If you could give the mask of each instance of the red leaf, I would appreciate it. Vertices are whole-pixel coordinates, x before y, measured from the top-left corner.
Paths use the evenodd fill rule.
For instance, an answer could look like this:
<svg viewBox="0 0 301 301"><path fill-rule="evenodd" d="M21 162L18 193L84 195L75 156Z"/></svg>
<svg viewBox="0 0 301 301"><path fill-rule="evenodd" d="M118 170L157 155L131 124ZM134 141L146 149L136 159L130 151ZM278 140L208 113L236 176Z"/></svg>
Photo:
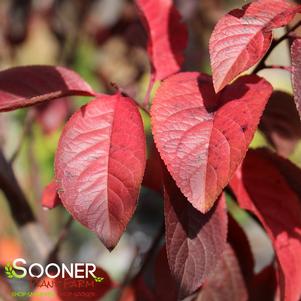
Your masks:
<svg viewBox="0 0 301 301"><path fill-rule="evenodd" d="M272 264L263 269L259 274L255 275L250 284L251 289L248 291L250 292L249 301L274 301L276 293L277 285L276 272L273 264Z"/></svg>
<svg viewBox="0 0 301 301"><path fill-rule="evenodd" d="M144 171L146 158L145 150L146 148L144 130L140 114L135 103L129 98L117 94L113 96L100 95L93 101L74 114L65 127L59 143L55 163L56 179L61 192L59 194L63 204L73 217L91 230L96 232L107 248L112 249L117 243L125 229L136 207L137 199Z"/></svg>
<svg viewBox="0 0 301 301"><path fill-rule="evenodd" d="M25 67L17 67L5 70L0 72L0 111L9 111L33 105L46 101L70 95L80 95L91 96L95 94L91 88L79 75L72 71L63 67L41 66L27 66Z"/></svg>
<svg viewBox="0 0 301 301"><path fill-rule="evenodd" d="M154 138L158 149L168 169L182 192L192 204L197 209L204 213L210 209L232 176L244 157L257 126L264 107L272 91L272 87L264 80L254 75L239 78L235 83L228 87L221 93L216 95L212 85L211 77L197 73L180 73L169 78L161 85L156 94L151 111Z"/></svg>
<svg viewBox="0 0 301 301"><path fill-rule="evenodd" d="M297 195L300 200L301 200L301 169L290 161L290 160L286 159L275 154L270 153L269 155L269 159L274 165L285 179L287 183L290 187Z"/></svg>
<svg viewBox="0 0 301 301"><path fill-rule="evenodd" d="M247 155L240 170L236 174L231 183L231 187L236 195L240 206L256 215L263 225L273 244L279 265L280 280L280 284L282 296L287 301L292 301L299 300L301 293L301 271L299 267L301 266L301 206L300 201L297 196L292 190L271 159L271 154L268 150L262 149L257 150L250 150Z"/></svg>
<svg viewBox="0 0 301 301"><path fill-rule="evenodd" d="M121 297L117 300L122 301L154 301L154 297L152 293L146 285L143 278L139 277L138 279L134 279L131 283L131 285L125 287L122 292Z"/></svg>
<svg viewBox="0 0 301 301"><path fill-rule="evenodd" d="M51 209L55 207L61 203L61 201L57 193L57 186L55 180L52 180L45 188L43 192L42 199L42 206L45 208Z"/></svg>
<svg viewBox="0 0 301 301"><path fill-rule="evenodd" d="M47 135L51 134L55 131L61 126L63 125L68 115L69 108L69 104L68 99L55 99L57 100L50 101L36 106L35 108L37 112L36 121L41 125L43 132Z"/></svg>
<svg viewBox="0 0 301 301"><path fill-rule="evenodd" d="M185 25L181 21L181 17L174 5L172 0L136 0L136 4L141 12L144 23L149 35L148 52L156 79L161 80L179 71L184 59L183 53L188 41L188 33Z"/></svg>
<svg viewBox="0 0 301 301"><path fill-rule="evenodd" d="M173 276L176 280L179 287L179 296L183 298L189 296L199 288L215 267L225 247L227 232L227 215L225 205L225 197L222 195L214 208L208 214L203 214L198 211L190 204L177 187L172 178L168 175L166 170L164 177L164 203L166 234L166 244L168 261Z"/></svg>
<svg viewBox="0 0 301 301"><path fill-rule="evenodd" d="M212 272L210 276L206 281L201 289L199 294L195 301L212 301L216 300L233 301L244 301L248 300L248 296L244 281L241 273L238 261L235 256L235 253L228 244L216 266Z"/></svg>
<svg viewBox="0 0 301 301"><path fill-rule="evenodd" d="M156 259L155 266L155 291L157 299L157 300L172 301L173 301L177 300L178 292L178 288L175 279L172 277L170 269L168 263L166 250L166 246L163 246L159 252Z"/></svg>
<svg viewBox="0 0 301 301"><path fill-rule="evenodd" d="M301 39L295 39L291 47L292 67L292 83L293 83L295 102L301 119L301 84L300 80L301 76Z"/></svg>
<svg viewBox="0 0 301 301"><path fill-rule="evenodd" d="M249 241L244 231L236 221L229 215L228 224L228 241L231 246L232 247L240 266L242 274L249 291L250 291L250 282L252 281L254 274L254 261L253 256L249 242Z"/></svg>
<svg viewBox="0 0 301 301"><path fill-rule="evenodd" d="M236 9L227 14L219 21L214 30L210 39L209 45L213 77L214 87L217 92L221 90L239 74L256 64L264 55L268 49L272 40L272 30L288 24L300 9L300 7L285 0L258 0L240 9Z"/></svg>
<svg viewBox="0 0 301 301"><path fill-rule="evenodd" d="M154 144L152 144L149 153L150 153L146 163L146 166L143 180L142 185L155 191L158 192L163 195L162 171L161 166L161 161L160 156Z"/></svg>
<svg viewBox="0 0 301 301"><path fill-rule="evenodd" d="M270 98L262 117L260 123L259 128L265 135L268 141L274 146L277 151L277 153L287 158L294 150L301 137L301 125L299 116L292 96L284 92L279 91L275 91Z"/></svg>

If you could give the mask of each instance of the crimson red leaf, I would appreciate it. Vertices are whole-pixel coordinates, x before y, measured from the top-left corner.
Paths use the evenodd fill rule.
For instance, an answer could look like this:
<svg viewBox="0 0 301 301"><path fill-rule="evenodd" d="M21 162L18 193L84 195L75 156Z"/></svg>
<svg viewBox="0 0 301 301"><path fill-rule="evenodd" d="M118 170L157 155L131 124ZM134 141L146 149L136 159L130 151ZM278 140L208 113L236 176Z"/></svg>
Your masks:
<svg viewBox="0 0 301 301"><path fill-rule="evenodd" d="M250 284L249 284L251 288L249 291L250 292L249 301L274 301L276 293L277 285L276 272L273 263L265 268L259 273L255 275Z"/></svg>
<svg viewBox="0 0 301 301"><path fill-rule="evenodd" d="M148 159L147 159L145 171L143 180L142 185L153 190L162 194L163 194L162 172L161 167L161 161L160 156L154 144L152 144L150 148L149 155Z"/></svg>
<svg viewBox="0 0 301 301"><path fill-rule="evenodd" d="M51 209L55 207L61 203L61 201L57 193L57 186L55 180L53 180L46 186L43 192L42 199L42 206L45 208Z"/></svg>
<svg viewBox="0 0 301 301"><path fill-rule="evenodd" d="M202 214L191 205L180 191L171 177L166 171L164 177L164 205L166 233L166 244L168 261L172 274L176 281L179 288L179 297L186 297L195 292L214 269L226 245L227 229L227 215L225 205L225 197L222 195L217 203L211 211L206 214Z"/></svg>
<svg viewBox="0 0 301 301"><path fill-rule="evenodd" d="M255 75L242 77L219 94L215 94L210 76L197 73L180 73L165 80L156 93L151 112L154 138L159 152L167 167L182 192L192 204L197 209L204 213L210 209L232 176L244 157L257 126L265 105L272 92L272 88L269 83Z"/></svg>
<svg viewBox="0 0 301 301"><path fill-rule="evenodd" d="M61 192L59 194L63 204L73 217L90 229L96 232L107 248L112 249L117 243L132 215L136 207L137 199L144 171L146 158L145 150L146 148L144 130L140 114L135 103L129 98L117 94L113 96L100 95L93 101L73 115L65 127L59 143L55 164L56 179Z"/></svg>
<svg viewBox="0 0 301 301"><path fill-rule="evenodd" d="M301 266L301 203L294 191L290 187L280 172L275 166L270 158L271 154L268 150L262 149L257 150L250 150L245 159L240 170L236 174L231 183L231 187L236 195L240 206L256 215L263 225L273 244L279 265L280 283L282 298L288 301L292 301L299 300L301 293L301 271L299 267Z"/></svg>
<svg viewBox="0 0 301 301"><path fill-rule="evenodd" d="M183 53L188 41L188 35L186 27L181 21L180 15L174 5L172 0L136 0L137 5L142 15L142 17L149 35L148 52L156 79L161 80L179 71L184 59Z"/></svg>
<svg viewBox="0 0 301 301"><path fill-rule="evenodd" d="M268 158L274 165L279 171L285 179L287 183L290 187L297 195L300 200L301 200L301 169L290 161L290 160L286 159L275 154L270 153L268 157Z"/></svg>
<svg viewBox="0 0 301 301"><path fill-rule="evenodd" d="M156 259L155 266L155 291L157 299L158 300L170 301L174 301L177 300L178 292L178 288L175 280L172 276L168 263L166 250L166 246L163 246L159 252Z"/></svg>
<svg viewBox="0 0 301 301"><path fill-rule="evenodd" d="M300 80L301 76L301 39L295 39L291 47L292 67L292 83L293 83L295 102L301 119L301 84Z"/></svg>
<svg viewBox="0 0 301 301"><path fill-rule="evenodd" d="M198 296L195 301L213 301L217 300L230 301L244 301L248 300L248 296L244 281L240 269L239 264L234 252L230 246L231 245L227 245L217 265L211 274L202 287Z"/></svg>
<svg viewBox="0 0 301 301"><path fill-rule="evenodd" d="M5 70L0 72L0 111L8 111L37 104L46 101L70 95L82 95L91 96L95 94L91 88L79 75L72 71L63 67L41 66L27 66L25 67L17 67Z"/></svg>
<svg viewBox="0 0 301 301"><path fill-rule="evenodd" d="M250 246L249 241L244 231L236 221L229 215L228 224L228 241L234 251L240 266L242 274L249 291L250 291L250 282L252 281L254 274L254 261L252 252Z"/></svg>
<svg viewBox="0 0 301 301"><path fill-rule="evenodd" d="M293 152L298 142L301 137L301 125L299 116L293 98L290 94L283 92L279 91L275 91L270 98L262 117L259 125L259 129L264 133L267 139L275 148L280 155L287 157Z"/></svg>
<svg viewBox="0 0 301 301"><path fill-rule="evenodd" d="M43 132L47 135L51 134L55 131L61 126L63 125L67 117L69 109L69 104L68 99L55 99L57 100L50 101L36 106L35 108L37 113L36 118L37 122L41 125Z"/></svg>
<svg viewBox="0 0 301 301"><path fill-rule="evenodd" d="M149 289L146 284L143 278L141 276L136 279L133 280L130 285L125 287L122 291L121 297L117 300L122 301L155 301L153 294Z"/></svg>
<svg viewBox="0 0 301 301"><path fill-rule="evenodd" d="M239 74L256 64L264 55L268 49L272 40L272 35L271 31L276 28L286 25L292 20L296 13L300 11L300 7L286 0L258 0L240 9L235 9L223 17L216 26L211 36L209 44L214 86L217 92L221 90Z"/></svg>

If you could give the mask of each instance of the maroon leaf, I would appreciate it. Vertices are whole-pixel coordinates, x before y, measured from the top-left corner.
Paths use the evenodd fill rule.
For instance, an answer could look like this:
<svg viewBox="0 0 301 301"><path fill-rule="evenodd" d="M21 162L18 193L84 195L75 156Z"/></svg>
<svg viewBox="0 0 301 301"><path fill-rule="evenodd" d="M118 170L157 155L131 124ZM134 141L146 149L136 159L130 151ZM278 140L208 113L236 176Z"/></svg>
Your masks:
<svg viewBox="0 0 301 301"><path fill-rule="evenodd" d="M301 119L301 84L300 80L301 76L301 39L295 39L291 47L292 67L292 83L293 83L295 102Z"/></svg>
<svg viewBox="0 0 301 301"><path fill-rule="evenodd" d="M273 263L265 268L259 273L255 275L250 284L251 289L249 291L250 295L249 296L249 301L274 301L275 299L276 292L277 288L277 284L276 273Z"/></svg>
<svg viewBox="0 0 301 301"><path fill-rule="evenodd" d="M270 153L267 157L274 165L282 175L285 179L287 183L290 187L297 195L300 200L301 200L301 169L290 161L290 160L286 159L275 154Z"/></svg>
<svg viewBox="0 0 301 301"><path fill-rule="evenodd" d="M95 94L91 88L79 75L72 71L63 67L41 66L27 66L25 67L17 67L5 70L0 72L0 111L9 111L33 105L46 101L70 95L80 95L91 96Z"/></svg>
<svg viewBox="0 0 301 301"><path fill-rule="evenodd" d="M174 301L177 300L178 292L178 288L175 280L172 276L168 263L166 250L166 246L163 246L159 252L156 259L155 266L155 291L157 299L158 300L170 301Z"/></svg>
<svg viewBox="0 0 301 301"><path fill-rule="evenodd" d="M231 187L236 195L240 206L256 215L263 225L273 244L279 265L280 283L282 298L288 301L299 300L301 293L301 271L299 267L301 266L301 203L294 191L290 187L283 176L275 166L270 158L271 154L268 150L262 149L257 150L250 150L245 159L240 170L236 174L231 183Z"/></svg>
<svg viewBox="0 0 301 301"><path fill-rule="evenodd" d="M212 301L216 300L231 301L244 301L248 300L248 296L244 281L241 273L238 261L235 256L235 254L230 245L227 245L217 265L211 274L202 287L198 296L195 301Z"/></svg>
<svg viewBox="0 0 301 301"><path fill-rule="evenodd" d="M245 6L241 9L235 9L223 17L216 26L211 36L209 45L213 77L214 87L217 92L221 90L239 74L256 64L264 55L268 49L272 40L272 30L288 24L300 9L300 7L286 0L259 0Z"/></svg>
<svg viewBox="0 0 301 301"><path fill-rule="evenodd" d="M240 266L242 274L249 291L251 290L250 286L250 282L252 281L254 274L254 261L252 252L250 246L249 241L244 231L236 221L229 215L228 224L228 242L231 246L235 254Z"/></svg>
<svg viewBox="0 0 301 301"><path fill-rule="evenodd" d="M93 101L73 115L65 127L59 143L55 164L56 177L59 188L59 194L63 204L73 217L90 229L96 232L107 248L112 249L117 243L132 215L136 207L137 199L144 171L146 158L145 149L145 136L141 117L136 105L130 98L124 97L119 94L112 96L100 95Z"/></svg>
<svg viewBox="0 0 301 301"><path fill-rule="evenodd" d="M148 52L156 79L161 80L179 71L184 59L183 53L188 41L188 35L186 27L181 21L181 17L174 5L172 0L136 0L137 5L142 15L142 19L144 22L149 35Z"/></svg>
<svg viewBox="0 0 301 301"><path fill-rule="evenodd" d="M204 213L210 209L232 176L244 157L257 126L264 107L272 92L272 88L269 83L255 75L242 77L219 94L215 94L210 76L197 73L180 73L165 80L156 93L151 112L154 138L159 152L167 167L182 192L192 204L197 209Z"/></svg>
<svg viewBox="0 0 301 301"><path fill-rule="evenodd" d="M179 287L179 296L183 298L189 296L199 288L215 267L225 247L227 232L227 215L225 205L225 197L222 195L217 203L211 211L206 214L202 214L191 205L180 191L171 177L166 171L164 177L164 205L166 233L166 244L168 261L172 274L176 281Z"/></svg>
<svg viewBox="0 0 301 301"><path fill-rule="evenodd" d="M260 130L264 133L267 139L275 148L280 155L287 157L293 152L298 142L301 137L301 125L299 116L292 96L284 92L279 91L275 91L272 95L268 103L264 112L259 126Z"/></svg>
<svg viewBox="0 0 301 301"><path fill-rule="evenodd" d="M37 112L36 118L37 122L41 125L43 132L47 135L51 134L55 131L61 126L63 125L68 115L69 108L69 104L68 99L55 99L57 100L50 101L36 106L35 108Z"/></svg>
<svg viewBox="0 0 301 301"><path fill-rule="evenodd" d="M57 190L57 186L55 180L52 180L45 188L43 192L42 199L42 206L45 208L51 209L55 207L60 204L61 204L61 201L58 195Z"/></svg>
<svg viewBox="0 0 301 301"><path fill-rule="evenodd" d="M142 185L155 191L158 192L163 195L162 171L161 166L161 161L160 156L154 144L152 144L150 148L149 155L148 159L147 159L145 171L143 180Z"/></svg>
<svg viewBox="0 0 301 301"><path fill-rule="evenodd" d="M132 280L130 285L126 286L122 291L122 293L119 299L117 300L122 301L155 301L153 293L150 291L145 282L143 278L141 276L136 279Z"/></svg>

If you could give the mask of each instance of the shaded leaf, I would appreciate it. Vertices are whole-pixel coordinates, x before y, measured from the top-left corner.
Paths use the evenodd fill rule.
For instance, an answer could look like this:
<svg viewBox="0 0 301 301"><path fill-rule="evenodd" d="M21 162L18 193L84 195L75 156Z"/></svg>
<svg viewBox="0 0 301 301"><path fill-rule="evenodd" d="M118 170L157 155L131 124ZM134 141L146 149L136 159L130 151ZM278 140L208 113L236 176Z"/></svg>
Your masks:
<svg viewBox="0 0 301 301"><path fill-rule="evenodd" d="M121 296L119 300L122 301L155 301L153 294L149 289L146 284L143 278L142 277L138 277L138 278L133 280L129 286L125 287L122 291L122 292Z"/></svg>
<svg viewBox="0 0 301 301"><path fill-rule="evenodd" d="M227 229L227 216L224 196L222 195L212 210L206 214L201 213L191 205L180 191L171 177L166 171L164 175L164 204L166 235L166 244L168 261L173 276L179 288L179 297L183 298L188 296L195 292L214 269L226 245Z"/></svg>
<svg viewBox="0 0 301 301"><path fill-rule="evenodd" d="M17 67L8 69L0 72L0 111L9 111L37 104L46 101L70 95L80 95L91 96L95 94L89 85L76 73L64 67L42 66L28 66L24 67Z"/></svg>
<svg viewBox="0 0 301 301"><path fill-rule="evenodd" d="M68 99L58 99L40 104L35 107L36 111L36 119L42 128L44 134L48 135L51 134L62 126L67 118L69 110L69 104Z"/></svg>
<svg viewBox="0 0 301 301"><path fill-rule="evenodd" d="M166 246L164 245L159 252L156 259L155 266L155 293L158 301L159 300L169 301L173 301L177 300L178 292L178 287L175 280L172 275L168 264L166 249Z"/></svg>
<svg viewBox="0 0 301 301"><path fill-rule="evenodd" d="M282 298L288 301L299 300L301 293L301 271L299 267L301 266L301 203L294 191L290 187L283 176L270 159L271 153L265 149L260 149L249 151L240 169L231 182L231 186L241 207L253 213L261 222L273 244L279 266L280 285Z"/></svg>
<svg viewBox="0 0 301 301"><path fill-rule="evenodd" d="M198 296L195 301L213 301L217 300L230 301L244 301L248 300L248 296L243 277L242 277L238 261L233 250L230 245L227 245L217 265L203 285Z"/></svg>
<svg viewBox="0 0 301 301"><path fill-rule="evenodd" d="M214 86L217 92L221 90L239 74L256 64L264 55L270 46L272 39L272 30L288 24L300 9L300 7L286 0L257 0L245 6L241 9L235 9L224 16L217 24L211 36L209 44L212 69Z"/></svg>
<svg viewBox="0 0 301 301"><path fill-rule="evenodd" d="M184 59L184 50L186 47L188 39L188 33L185 25L181 21L181 16L174 5L172 0L136 0L136 3L140 11L146 28L148 32L148 54L152 64L152 68L156 79L161 80L179 71Z"/></svg>
<svg viewBox="0 0 301 301"><path fill-rule="evenodd" d="M300 201L301 199L301 169L289 160L279 156L277 154L269 153L271 154L267 157L274 165L282 175L285 179L287 183L290 187L297 195Z"/></svg>
<svg viewBox="0 0 301 301"><path fill-rule="evenodd" d="M151 112L154 140L162 158L172 176L183 193L195 208L204 213L210 209L232 176L244 157L253 136L266 103L272 92L272 88L269 83L255 75L242 77L219 94L215 94L210 76L197 73L180 73L165 80L158 90L154 99Z"/></svg>
<svg viewBox="0 0 301 301"><path fill-rule="evenodd" d="M292 81L294 92L294 94L295 102L301 119L301 84L300 80L301 76L301 39L295 39L291 47L292 67Z"/></svg>
<svg viewBox="0 0 301 301"><path fill-rule="evenodd" d="M238 223L229 215L228 224L228 242L231 246L239 263L242 274L244 278L245 283L249 291L251 290L250 283L254 276L254 260L249 241L244 231Z"/></svg>
<svg viewBox="0 0 301 301"><path fill-rule="evenodd" d="M63 204L73 217L91 230L96 232L107 248L112 249L117 243L132 215L136 207L138 194L144 171L146 156L145 152L146 146L143 126L140 114L135 103L129 98L117 94L113 96L98 95L94 100L74 114L65 127L60 140L55 161L56 178L59 190L59 194Z"/></svg>
<svg viewBox="0 0 301 301"><path fill-rule="evenodd" d="M279 91L275 91L270 98L262 117L259 125L259 129L264 133L267 139L275 148L280 155L287 157L293 152L298 142L301 137L301 125L299 117L298 112L295 105L293 97L287 93Z"/></svg>
<svg viewBox="0 0 301 301"><path fill-rule="evenodd" d="M61 201L57 192L57 185L55 181L56 180L53 180L44 188L42 196L42 206L45 208L52 209L61 204Z"/></svg>
<svg viewBox="0 0 301 301"><path fill-rule="evenodd" d="M150 148L149 155L149 156L146 162L146 166L143 180L142 185L155 191L163 194L162 172L161 165L161 161L160 156L156 147L153 143Z"/></svg>
<svg viewBox="0 0 301 301"><path fill-rule="evenodd" d="M249 301L274 301L276 293L277 286L276 271L273 263L265 268L259 273L255 275L250 284L251 289L249 290L250 294L249 297Z"/></svg>

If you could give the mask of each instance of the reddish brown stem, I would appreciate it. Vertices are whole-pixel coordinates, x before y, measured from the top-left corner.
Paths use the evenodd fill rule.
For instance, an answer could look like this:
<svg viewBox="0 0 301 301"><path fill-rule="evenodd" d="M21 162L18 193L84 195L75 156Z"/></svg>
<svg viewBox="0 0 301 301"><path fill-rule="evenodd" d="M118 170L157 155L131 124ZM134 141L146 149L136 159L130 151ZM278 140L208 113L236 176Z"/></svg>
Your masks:
<svg viewBox="0 0 301 301"><path fill-rule="evenodd" d="M273 41L269 49L256 67L252 73L255 74L262 70L263 69L267 68L266 63L265 63L267 59L270 55L273 50L283 41L287 39L291 34L294 31L300 26L301 26L301 21L300 21L297 23L286 32L283 36L276 40L273 40Z"/></svg>
<svg viewBox="0 0 301 301"><path fill-rule="evenodd" d="M151 74L149 83L144 100L142 106L148 113L149 111L149 106L150 98L153 86L154 86L155 80L155 74L152 72Z"/></svg>

